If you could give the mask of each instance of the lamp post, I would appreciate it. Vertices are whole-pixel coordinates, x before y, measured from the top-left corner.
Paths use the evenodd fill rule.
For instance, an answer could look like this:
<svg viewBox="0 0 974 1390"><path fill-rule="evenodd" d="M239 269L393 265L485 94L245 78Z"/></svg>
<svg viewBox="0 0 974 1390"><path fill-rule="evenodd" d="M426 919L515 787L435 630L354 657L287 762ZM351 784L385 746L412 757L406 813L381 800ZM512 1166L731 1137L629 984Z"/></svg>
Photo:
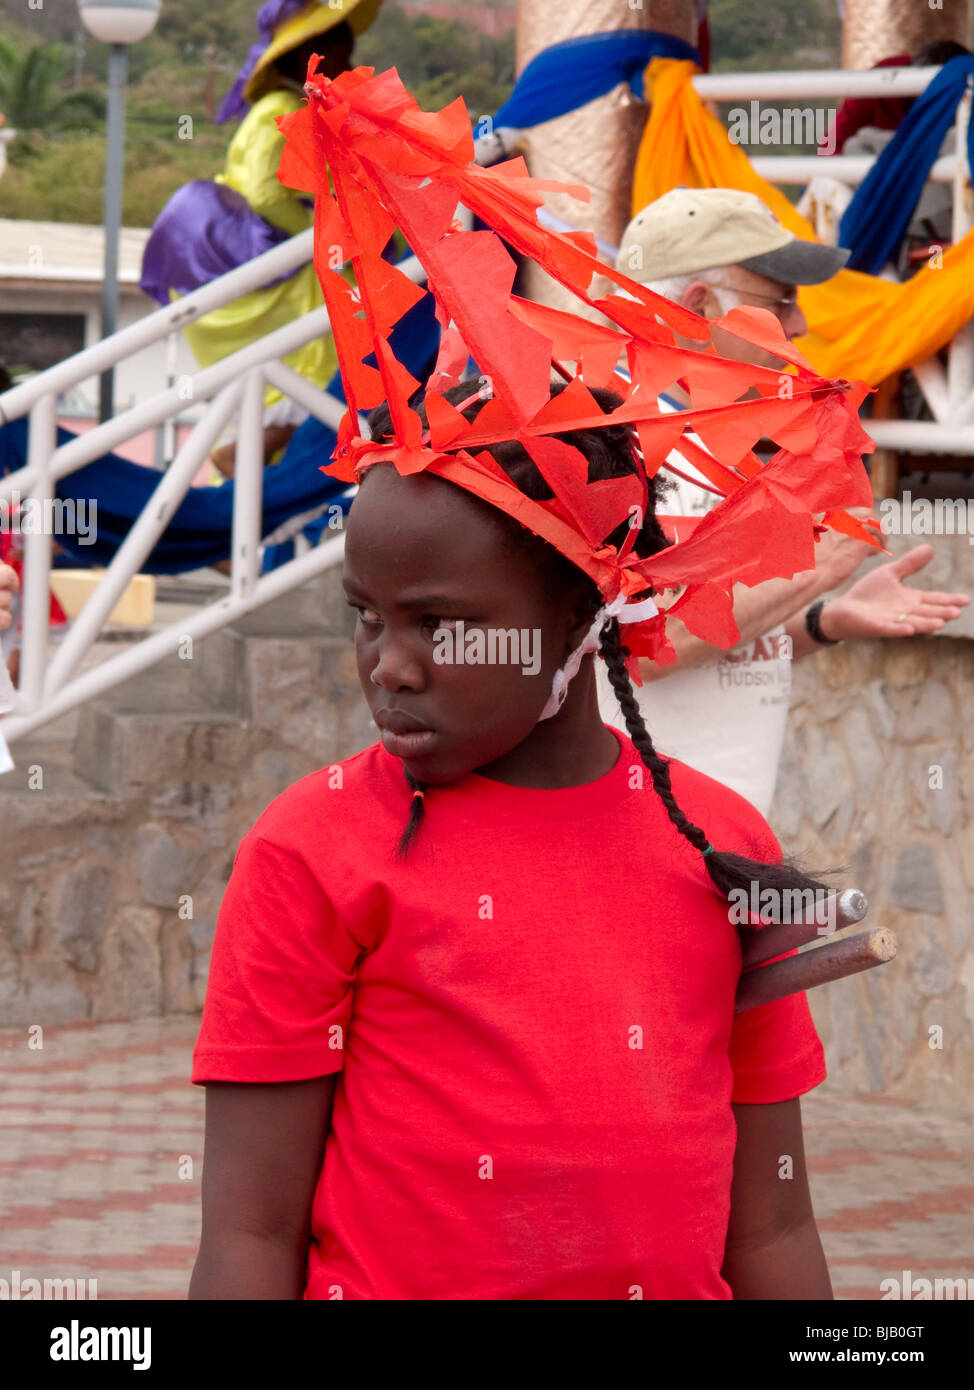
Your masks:
<svg viewBox="0 0 974 1390"><path fill-rule="evenodd" d="M122 207L125 94L128 45L147 37L156 25L161 0L78 0L80 16L86 30L95 38L110 45L108 72L108 97L104 199L105 256L101 301L101 336L106 339L116 331L118 312L118 260ZM102 422L112 418L114 407L114 368L108 368L100 378L99 417Z"/></svg>

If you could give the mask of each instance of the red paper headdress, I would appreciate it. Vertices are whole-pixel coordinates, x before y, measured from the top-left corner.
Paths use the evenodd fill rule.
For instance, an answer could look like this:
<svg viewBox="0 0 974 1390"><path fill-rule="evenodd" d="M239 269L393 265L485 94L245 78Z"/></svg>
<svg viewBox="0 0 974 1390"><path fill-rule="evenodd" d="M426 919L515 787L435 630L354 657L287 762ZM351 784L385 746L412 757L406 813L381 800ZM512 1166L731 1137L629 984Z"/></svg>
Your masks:
<svg viewBox="0 0 974 1390"><path fill-rule="evenodd" d="M702 640L727 648L739 637L732 610L732 585L790 576L814 567L815 513L824 513L823 524L881 546L843 507L873 504L861 454L872 446L856 415L869 386L819 378L766 311L740 306L718 321L721 327L793 364L794 375L676 347L672 329L691 339L709 338L712 325L599 261L593 236L557 233L540 226L536 214L546 192L561 190L587 201L588 189L531 179L521 158L485 170L475 163L469 118L461 99L435 114L420 110L393 69L379 75L361 67L329 81L309 66L308 106L278 122L287 139L279 174L283 183L315 194L315 262L331 321L348 407L327 473L351 482L376 461L390 462L404 475L425 469L478 495L548 541L593 579L615 611L640 592L687 586L670 611ZM589 483L586 458L553 434L631 423L651 477L676 445L724 498L684 541L642 560L632 551L637 525L618 549L603 541L647 502L645 484L637 474ZM429 431L408 402L420 385L395 357L388 340L395 323L426 293L381 255L397 226L426 270L443 336L439 360L424 397ZM515 264L500 238L609 320L613 327L512 296ZM633 655L673 661L662 615L651 606L619 613L623 639ZM555 494L554 501L533 501L518 489L484 446L511 440L521 444ZM461 378L470 355L491 383L492 395L471 424L441 393ZM359 434L358 415L385 401L391 413L395 442L379 446ZM656 398L677 380L685 384L694 408L676 414L660 412ZM605 416L588 389L609 386L625 398L620 408ZM574 366L567 388L551 397L551 363ZM454 218L461 203L494 231L466 231ZM590 298L593 276L606 276L626 293ZM764 466L753 451L761 437L773 438L780 451ZM337 259L353 263L355 289L332 267ZM632 381L627 385L614 370L624 352ZM709 454L685 435L698 435ZM738 399L756 387L758 399Z"/></svg>

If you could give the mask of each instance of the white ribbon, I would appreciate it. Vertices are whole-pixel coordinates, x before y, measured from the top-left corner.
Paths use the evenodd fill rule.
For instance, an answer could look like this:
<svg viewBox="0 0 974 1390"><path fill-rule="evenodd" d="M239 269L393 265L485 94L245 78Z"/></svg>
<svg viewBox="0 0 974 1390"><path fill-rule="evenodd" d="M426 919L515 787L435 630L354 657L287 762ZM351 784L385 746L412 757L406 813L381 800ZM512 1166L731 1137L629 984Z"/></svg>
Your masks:
<svg viewBox="0 0 974 1390"><path fill-rule="evenodd" d="M610 618L617 617L621 624L630 624L647 620L660 611L652 598L647 598L635 603L627 603L622 592L611 603L599 609L587 634L569 656L564 666L556 671L553 680L551 693L538 722L548 719L559 711L567 695L568 685L579 669L584 656L599 649L601 631Z"/></svg>

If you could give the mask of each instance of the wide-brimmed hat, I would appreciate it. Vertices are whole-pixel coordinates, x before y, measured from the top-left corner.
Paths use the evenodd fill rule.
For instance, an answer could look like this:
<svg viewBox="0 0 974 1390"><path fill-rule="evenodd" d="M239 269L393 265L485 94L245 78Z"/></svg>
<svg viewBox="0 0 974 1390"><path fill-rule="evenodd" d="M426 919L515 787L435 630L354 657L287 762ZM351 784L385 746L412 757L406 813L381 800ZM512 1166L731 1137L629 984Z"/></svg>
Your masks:
<svg viewBox="0 0 974 1390"><path fill-rule="evenodd" d="M365 31L374 21L384 0L328 0L327 4L314 0L267 0L258 12L255 22L262 39L251 50L216 118L218 124L242 114L247 107L275 86L274 66L280 57L343 23L347 23L356 35Z"/></svg>

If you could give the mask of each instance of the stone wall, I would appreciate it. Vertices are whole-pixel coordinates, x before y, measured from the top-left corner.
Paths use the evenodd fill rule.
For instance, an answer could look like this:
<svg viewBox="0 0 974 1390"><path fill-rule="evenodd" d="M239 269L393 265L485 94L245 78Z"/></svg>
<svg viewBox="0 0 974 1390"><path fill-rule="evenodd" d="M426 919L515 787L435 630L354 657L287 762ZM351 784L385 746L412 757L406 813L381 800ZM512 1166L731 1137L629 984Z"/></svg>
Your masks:
<svg viewBox="0 0 974 1390"><path fill-rule="evenodd" d="M811 869L847 864L841 885L863 889L871 906L863 926L884 925L896 933L900 954L889 964L810 993L809 1001L825 1046L832 1085L849 1092L873 1092L942 1108L967 1107L974 1098L974 640L974 611L933 637L844 643L795 663L792 709L770 822L787 853L801 854ZM913 586L951 591L971 589L972 553L965 537L935 537L935 562L908 581ZM926 539L889 539L887 546L896 555Z"/></svg>

